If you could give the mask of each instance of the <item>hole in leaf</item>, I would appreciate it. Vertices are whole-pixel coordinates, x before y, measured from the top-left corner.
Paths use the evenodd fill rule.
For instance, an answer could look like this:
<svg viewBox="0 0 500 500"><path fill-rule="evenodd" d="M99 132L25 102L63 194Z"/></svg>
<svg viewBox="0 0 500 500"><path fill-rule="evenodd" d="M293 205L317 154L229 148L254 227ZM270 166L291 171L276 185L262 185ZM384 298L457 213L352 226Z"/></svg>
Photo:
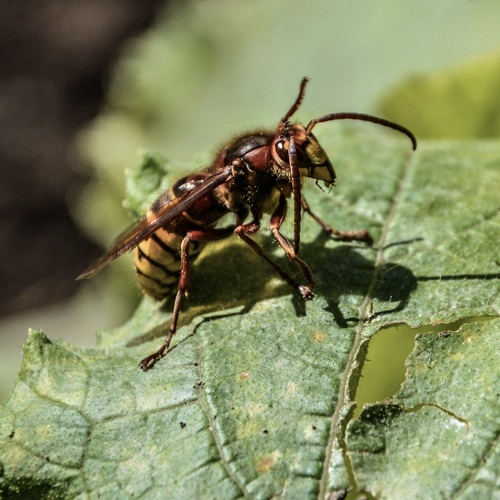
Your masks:
<svg viewBox="0 0 500 500"><path fill-rule="evenodd" d="M416 334L443 333L449 331L458 331L463 324L479 321L491 320L491 317L474 317L460 320L450 324L427 325L417 328L412 328L406 324L402 324L379 330L369 341L367 353L362 369L355 396L356 407L352 418L357 418L363 409L363 405L382 401L396 394L405 380L406 372L405 361L413 350Z"/></svg>
<svg viewBox="0 0 500 500"><path fill-rule="evenodd" d="M378 331L370 340L367 353L361 372L361 375L356 392L355 401L357 405L352 418L357 418L361 412L364 404L381 401L397 393L405 379L406 370L405 362L414 347L417 331L406 325L399 325Z"/></svg>
<svg viewBox="0 0 500 500"><path fill-rule="evenodd" d="M420 334L427 334L431 333L445 335L451 335L460 329L462 325L475 322L494 320L495 316L487 317L474 317L462 319L452 323L425 326L417 328L412 328L405 324L401 324L382 329L370 338L365 360L362 367L355 396L356 407L351 419L357 418L363 409L364 404L380 402L396 394L405 380L406 374L406 367L405 362L415 346L415 337ZM362 491L357 483L355 471L347 453L344 456L351 487L345 500L375 499L369 492Z"/></svg>

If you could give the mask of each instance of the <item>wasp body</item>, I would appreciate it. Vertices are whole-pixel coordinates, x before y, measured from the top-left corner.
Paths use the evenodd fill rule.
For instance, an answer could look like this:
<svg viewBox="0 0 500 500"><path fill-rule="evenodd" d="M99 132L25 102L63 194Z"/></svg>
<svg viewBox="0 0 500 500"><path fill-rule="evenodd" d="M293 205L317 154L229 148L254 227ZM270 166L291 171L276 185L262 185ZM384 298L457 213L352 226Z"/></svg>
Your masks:
<svg viewBox="0 0 500 500"><path fill-rule="evenodd" d="M370 121L402 132L410 138L415 150L417 141L409 129L383 119L359 113L333 113L311 120L307 126L289 123L289 119L298 109L303 99L308 78L303 78L298 97L275 130L242 135L234 139L221 149L210 166L178 181L155 201L145 216L119 237L107 252L83 273L77 279L90 278L107 264L128 250L135 249L135 263L140 283L145 293L158 300L169 296L178 287L169 332L161 348L141 361L140 367L145 370L153 366L167 351L176 328L182 298L186 293L189 285L190 263L200 252L207 242L222 239L236 234L270 265L294 289L305 299L312 299L315 284L309 266L299 257L301 212L306 211L328 232L341 241L362 241L370 245L373 241L367 231L340 231L332 228L312 213L301 192L302 179L309 177L324 182L327 187L333 185L336 177L334 169L325 152L311 131L317 123L342 119ZM249 236L259 230L263 214L270 214L270 229L287 256L296 264L302 275L304 283L298 282L264 253L263 248ZM293 199L294 234L292 244L279 230L286 216L289 197ZM225 227L217 227L218 219L229 213L234 214L235 223Z"/></svg>

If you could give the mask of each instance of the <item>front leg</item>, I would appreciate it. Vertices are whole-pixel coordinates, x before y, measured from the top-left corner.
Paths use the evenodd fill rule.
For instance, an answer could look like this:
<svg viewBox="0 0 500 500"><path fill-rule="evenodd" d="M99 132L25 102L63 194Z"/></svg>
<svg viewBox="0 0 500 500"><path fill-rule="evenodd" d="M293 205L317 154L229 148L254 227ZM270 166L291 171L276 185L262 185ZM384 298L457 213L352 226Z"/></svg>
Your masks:
<svg viewBox="0 0 500 500"><path fill-rule="evenodd" d="M254 252L266 261L279 275L288 285L299 292L304 299L309 299L313 297L311 290L314 285L311 278L310 283L308 280L308 286L301 285L293 278L280 266L266 255L262 247L247 235L257 232L260 227L259 222L250 222L252 223L242 224L235 229L235 233L240 237L240 239L250 246ZM309 269L306 264L301 261L308 271Z"/></svg>
<svg viewBox="0 0 500 500"><path fill-rule="evenodd" d="M311 210L308 204L302 195L301 204L304 211L310 215L324 230L334 236L337 240L349 242L350 241L360 241L365 243L370 246L374 245L373 244L373 239L369 232L365 229L356 231L343 231L335 229L330 226L315 214Z"/></svg>
<svg viewBox="0 0 500 500"><path fill-rule="evenodd" d="M313 297L312 289L315 287L315 283L313 279L312 273L308 265L303 260L299 258L295 249L295 245L292 245L284 235L280 231L281 226L286 217L287 201L284 195L281 195L279 202L270 219L270 227L273 234L276 238L288 257L296 264L306 281L306 286L303 285L301 291L303 298L308 299Z"/></svg>

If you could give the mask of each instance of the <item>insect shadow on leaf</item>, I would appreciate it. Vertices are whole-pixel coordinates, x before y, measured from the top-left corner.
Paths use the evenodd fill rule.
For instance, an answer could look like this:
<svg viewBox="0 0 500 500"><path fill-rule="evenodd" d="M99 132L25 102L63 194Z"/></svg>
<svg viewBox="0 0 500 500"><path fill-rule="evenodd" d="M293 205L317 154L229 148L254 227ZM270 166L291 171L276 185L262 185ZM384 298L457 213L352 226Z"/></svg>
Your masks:
<svg viewBox="0 0 500 500"><path fill-rule="evenodd" d="M332 314L334 322L341 328L347 328L363 321L358 317L346 317L340 306L342 296L353 295L364 297L371 292L372 298L397 304L392 308L375 312L371 318L402 311L409 302L411 293L417 288L418 280L409 268L389 262L376 266L371 258L376 250L356 245L339 245L332 248L326 244L332 239L329 233L322 230L312 242L302 244L302 255L314 267L318 285L316 293L327 301L326 311ZM291 294L287 284L275 279L275 273L261 262L259 258L236 241L222 245L207 253L193 269L197 284L185 302L179 327L191 323L195 317L203 316L202 320L186 338L195 334L198 327L204 322L246 313L250 311L257 302ZM161 324L126 344L130 347L164 336L169 324ZM291 299L298 317L306 315L306 302L292 294ZM264 235L262 245L270 253L276 245L270 235ZM276 261L286 269L291 266L284 255L276 256ZM162 310L170 312L173 298L162 305ZM393 244L410 244L420 239L416 239Z"/></svg>
<svg viewBox="0 0 500 500"><path fill-rule="evenodd" d="M318 282L318 289L329 305L325 309L333 315L334 320L340 328L346 328L366 319L357 317L346 317L339 304L343 296L352 295L363 297L368 296L372 299L379 299L380 301L396 303L394 308L375 312L372 317L393 313L403 310L408 303L411 294L417 287L417 279L411 270L399 264L388 262L376 266L374 262L376 248L362 249L354 245L340 245L333 248L324 247L330 238L327 232L321 232L313 243L303 246L303 254L306 259L313 262ZM397 244L407 244L417 240L411 240Z"/></svg>

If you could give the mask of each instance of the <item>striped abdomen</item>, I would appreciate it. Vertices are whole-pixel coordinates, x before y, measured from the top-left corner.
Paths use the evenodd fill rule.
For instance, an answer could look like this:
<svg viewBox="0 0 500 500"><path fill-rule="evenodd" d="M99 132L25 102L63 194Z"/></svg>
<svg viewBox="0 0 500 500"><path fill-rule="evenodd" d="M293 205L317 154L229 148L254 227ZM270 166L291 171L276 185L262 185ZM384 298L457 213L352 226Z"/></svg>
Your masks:
<svg viewBox="0 0 500 500"><path fill-rule="evenodd" d="M135 248L134 259L140 285L145 293L158 300L160 300L168 296L176 289L179 279L181 263L180 248L184 235L165 229L160 229L154 233L152 237L143 241ZM191 261L196 258L204 246L204 244L199 242L191 242L189 254Z"/></svg>

